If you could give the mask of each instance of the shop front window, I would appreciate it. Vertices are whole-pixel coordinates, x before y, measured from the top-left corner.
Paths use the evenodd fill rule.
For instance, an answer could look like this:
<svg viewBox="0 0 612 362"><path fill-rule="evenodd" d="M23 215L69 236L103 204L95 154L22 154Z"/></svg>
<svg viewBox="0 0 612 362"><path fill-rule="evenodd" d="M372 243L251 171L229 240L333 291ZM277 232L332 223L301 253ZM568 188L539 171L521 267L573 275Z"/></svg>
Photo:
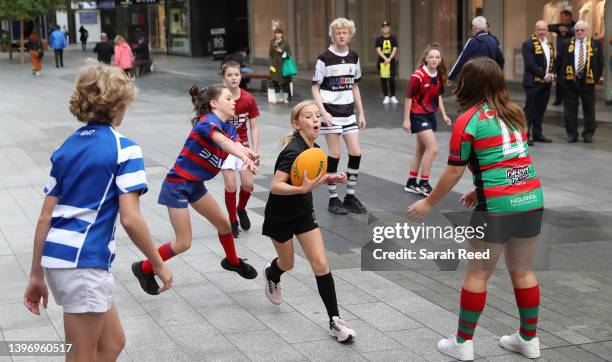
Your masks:
<svg viewBox="0 0 612 362"><path fill-rule="evenodd" d="M191 45L189 13L189 2L186 0L167 0L166 2L168 30L167 47L169 54L187 55L191 55Z"/></svg>

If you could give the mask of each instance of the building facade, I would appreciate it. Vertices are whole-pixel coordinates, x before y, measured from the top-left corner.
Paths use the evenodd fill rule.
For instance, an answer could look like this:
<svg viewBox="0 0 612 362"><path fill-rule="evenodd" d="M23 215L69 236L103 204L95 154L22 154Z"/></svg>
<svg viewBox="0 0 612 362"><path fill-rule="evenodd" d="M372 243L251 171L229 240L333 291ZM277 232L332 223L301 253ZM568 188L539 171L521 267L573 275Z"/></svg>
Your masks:
<svg viewBox="0 0 612 362"><path fill-rule="evenodd" d="M427 43L436 42L441 44L448 68L454 63L470 33L471 19L479 14L485 16L490 24L490 30L499 40L506 59L505 75L508 80L520 81L523 70L521 51L522 42L532 34L537 20L543 19L550 23L559 22L559 12L566 9L572 12L575 20L582 19L590 23L592 36L606 40L606 28L604 17L605 0L447 0L249 0L249 7L251 56L258 62L265 62L268 56L269 44L274 27L282 27L299 67L303 69L311 69L319 53L329 45L328 25L334 18L342 16L355 21L357 31L350 45L360 56L362 67L366 71L375 72L376 53L374 42L380 31L380 25L385 20L389 21L399 44L399 77L408 78L417 64Z"/></svg>

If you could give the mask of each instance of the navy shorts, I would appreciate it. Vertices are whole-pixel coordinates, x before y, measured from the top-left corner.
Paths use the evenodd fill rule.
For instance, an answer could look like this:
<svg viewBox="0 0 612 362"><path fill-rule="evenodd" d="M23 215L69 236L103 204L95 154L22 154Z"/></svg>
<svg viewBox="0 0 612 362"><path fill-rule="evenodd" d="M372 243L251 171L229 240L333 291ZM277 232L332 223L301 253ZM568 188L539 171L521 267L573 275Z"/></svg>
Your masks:
<svg viewBox="0 0 612 362"><path fill-rule="evenodd" d="M164 179L157 203L173 208L187 208L189 203L194 203L206 194L207 190L203 182L181 181L183 182L171 182Z"/></svg>
<svg viewBox="0 0 612 362"><path fill-rule="evenodd" d="M430 129L437 132L437 121L434 113L428 113L426 114L410 114L411 129L411 133L415 134L416 133L424 131Z"/></svg>

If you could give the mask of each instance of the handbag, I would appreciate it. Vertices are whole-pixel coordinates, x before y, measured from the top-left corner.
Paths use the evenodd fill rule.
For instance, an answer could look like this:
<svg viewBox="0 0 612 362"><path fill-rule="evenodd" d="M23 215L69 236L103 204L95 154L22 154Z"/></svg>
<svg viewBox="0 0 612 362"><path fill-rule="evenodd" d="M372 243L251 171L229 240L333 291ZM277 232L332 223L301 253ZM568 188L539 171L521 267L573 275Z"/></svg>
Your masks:
<svg viewBox="0 0 612 362"><path fill-rule="evenodd" d="M282 77L290 77L294 76L298 74L297 64L295 62L291 57L287 57L284 61L282 67Z"/></svg>
<svg viewBox="0 0 612 362"><path fill-rule="evenodd" d="M384 63L380 63L380 78L390 78L391 70L391 65L389 62L388 64L383 62Z"/></svg>

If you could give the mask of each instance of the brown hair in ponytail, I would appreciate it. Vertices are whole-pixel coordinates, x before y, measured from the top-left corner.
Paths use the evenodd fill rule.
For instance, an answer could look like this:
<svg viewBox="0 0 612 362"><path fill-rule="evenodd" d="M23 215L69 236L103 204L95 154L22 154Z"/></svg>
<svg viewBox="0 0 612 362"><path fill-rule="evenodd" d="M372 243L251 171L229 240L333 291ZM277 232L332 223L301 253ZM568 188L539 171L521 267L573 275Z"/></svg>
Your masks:
<svg viewBox="0 0 612 362"><path fill-rule="evenodd" d="M480 57L469 61L462 67L457 80L457 87L453 92L456 100L462 107L467 108L486 102L491 110L511 129L522 131L527 130L527 124L523 110L509 99L503 72L497 63L490 58Z"/></svg>
<svg viewBox="0 0 612 362"><path fill-rule="evenodd" d="M195 84L193 84L189 91L194 106L194 110L196 117L192 121L192 125L196 125L195 124L199 118L206 114L212 113L212 109L210 103L213 100L218 100L222 93L222 91L227 88L221 84L215 84L202 89Z"/></svg>

